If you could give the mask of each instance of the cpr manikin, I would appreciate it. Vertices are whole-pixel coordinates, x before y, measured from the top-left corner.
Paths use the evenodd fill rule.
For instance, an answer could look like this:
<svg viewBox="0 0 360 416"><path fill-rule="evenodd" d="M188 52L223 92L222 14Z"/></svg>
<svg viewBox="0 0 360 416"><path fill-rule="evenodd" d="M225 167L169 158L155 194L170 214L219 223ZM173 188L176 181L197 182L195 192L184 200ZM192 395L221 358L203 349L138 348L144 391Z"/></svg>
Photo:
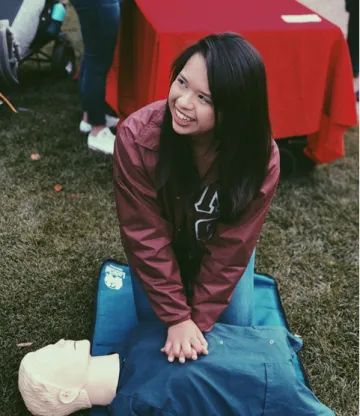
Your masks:
<svg viewBox="0 0 360 416"><path fill-rule="evenodd" d="M18 384L21 394L28 409L33 415L43 416L65 416L82 409L90 408L94 405L109 405L115 396L119 375L120 367L118 354L96 357L90 356L90 343L86 340L81 341L61 340L55 344L51 344L34 352L27 353L20 364Z"/></svg>
<svg viewBox="0 0 360 416"><path fill-rule="evenodd" d="M161 416L201 416L208 415L221 416L225 415L248 416L260 414L266 406L268 416L302 416L307 415L334 416L333 412L321 403L315 396L297 377L292 364L293 356L300 348L301 342L282 327L242 327L216 323L206 337L209 347L209 354L202 354L194 362L191 358L185 362L169 362L166 354L161 351L168 330L167 326L159 322L140 322L122 342L113 346L113 354L96 357L90 356L90 343L86 341L62 341L26 355L21 362L19 372L19 390L28 409L35 416L65 416L94 405L106 406L108 416L147 416L155 414Z"/></svg>

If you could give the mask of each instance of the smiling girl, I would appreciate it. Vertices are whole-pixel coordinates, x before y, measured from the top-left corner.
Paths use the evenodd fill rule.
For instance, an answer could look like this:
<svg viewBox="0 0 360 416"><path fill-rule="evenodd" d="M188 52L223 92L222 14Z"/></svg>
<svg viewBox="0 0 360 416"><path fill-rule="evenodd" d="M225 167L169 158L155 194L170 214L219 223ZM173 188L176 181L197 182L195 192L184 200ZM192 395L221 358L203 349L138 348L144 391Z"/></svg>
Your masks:
<svg viewBox="0 0 360 416"><path fill-rule="evenodd" d="M216 321L240 325L251 325L253 309L253 262L256 243L279 180L279 153L271 134L269 117L265 67L257 51L245 40L236 34L226 33L206 37L184 51L173 63L170 91L167 100L155 102L141 109L126 119L118 130L114 153L114 171L116 202L123 245L132 271L134 294L139 320L159 319L168 325L168 335L162 351L168 355L169 362L177 358L180 362L208 353L206 340L202 332L210 331Z"/></svg>

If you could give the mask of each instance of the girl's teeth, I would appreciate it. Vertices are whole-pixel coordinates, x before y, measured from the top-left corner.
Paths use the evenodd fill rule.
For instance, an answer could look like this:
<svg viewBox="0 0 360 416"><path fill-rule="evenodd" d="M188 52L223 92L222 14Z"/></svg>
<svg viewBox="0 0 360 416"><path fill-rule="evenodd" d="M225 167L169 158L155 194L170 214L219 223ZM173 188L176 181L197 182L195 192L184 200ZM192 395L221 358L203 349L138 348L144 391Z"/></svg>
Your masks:
<svg viewBox="0 0 360 416"><path fill-rule="evenodd" d="M184 115L176 109L176 113L178 116L180 118L186 121L191 121L193 120L189 118Z"/></svg>

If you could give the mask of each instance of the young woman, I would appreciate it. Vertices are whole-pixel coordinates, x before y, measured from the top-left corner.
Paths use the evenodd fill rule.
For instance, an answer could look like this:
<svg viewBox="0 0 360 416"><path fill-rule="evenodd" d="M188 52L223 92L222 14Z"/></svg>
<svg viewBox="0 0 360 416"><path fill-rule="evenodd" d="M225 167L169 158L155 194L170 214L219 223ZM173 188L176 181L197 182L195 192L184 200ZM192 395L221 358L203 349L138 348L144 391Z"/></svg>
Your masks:
<svg viewBox="0 0 360 416"><path fill-rule="evenodd" d="M226 33L206 37L183 52L174 62L168 99L150 104L128 117L120 127L115 143L114 160L115 194L122 241L133 275L134 296L140 320L159 319L168 324L168 336L163 349L169 360L191 358L196 359L198 354L207 353L207 344L202 332L210 331L216 321L240 325L252 325L252 301L254 249L279 180L279 152L272 138L269 119L265 69L259 53L245 40L236 34Z"/></svg>

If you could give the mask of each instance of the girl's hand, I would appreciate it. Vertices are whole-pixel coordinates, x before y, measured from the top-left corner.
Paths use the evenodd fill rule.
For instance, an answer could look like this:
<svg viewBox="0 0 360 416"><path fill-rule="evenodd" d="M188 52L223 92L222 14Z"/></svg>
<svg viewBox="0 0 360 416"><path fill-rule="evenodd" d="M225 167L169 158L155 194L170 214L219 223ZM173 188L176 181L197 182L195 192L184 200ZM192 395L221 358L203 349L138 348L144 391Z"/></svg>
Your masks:
<svg viewBox="0 0 360 416"><path fill-rule="evenodd" d="M194 348L191 348L191 359L193 360L197 360L198 355ZM179 356L179 362L181 363L185 363L186 359L184 354L182 350L181 349ZM171 349L168 360L169 362L173 362L175 357L173 352Z"/></svg>
<svg viewBox="0 0 360 416"><path fill-rule="evenodd" d="M195 323L190 319L170 327L169 326L167 339L165 344L161 351L167 353L169 362L173 362L175 358L178 358L180 362L185 362L185 359L197 359L197 354L208 354L208 344L202 333Z"/></svg>

